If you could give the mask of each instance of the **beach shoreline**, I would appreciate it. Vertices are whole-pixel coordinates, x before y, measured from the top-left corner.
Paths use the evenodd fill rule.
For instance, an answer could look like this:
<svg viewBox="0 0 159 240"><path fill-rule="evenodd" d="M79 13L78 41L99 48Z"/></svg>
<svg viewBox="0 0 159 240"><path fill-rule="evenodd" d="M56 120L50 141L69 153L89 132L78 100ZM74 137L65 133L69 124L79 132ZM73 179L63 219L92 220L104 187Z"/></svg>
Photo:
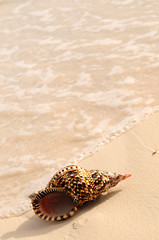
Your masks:
<svg viewBox="0 0 159 240"><path fill-rule="evenodd" d="M108 144L104 146L97 152L84 160L80 161L78 165L90 169L99 169L109 171L131 173L132 177L120 183L107 194L102 196L94 202L80 208L78 212L71 218L62 222L48 222L41 220L30 211L21 216L3 219L0 219L0 239L50 239L54 238L63 239L107 239L111 240L120 239L138 240L147 239L157 240L159 233L158 227L159 223L158 205L159 193L158 187L159 183L158 175L159 163L159 112L153 114L143 121L131 129Z"/></svg>
<svg viewBox="0 0 159 240"><path fill-rule="evenodd" d="M103 162L101 158L89 164L89 156L95 156L95 152L101 152L102 147L112 141L152 113L159 110L158 101L159 51L159 36L158 32L159 20L159 2L152 0L150 5L148 0L136 1L129 0L119 1L102 1L88 0L83 2L78 0L62 1L23 0L0 0L0 56L1 71L0 76L0 130L1 134L0 143L1 148L0 153L1 164L0 177L1 188L0 203L0 218L18 216L31 209L28 195L45 186L54 173L59 169L69 164L79 163L90 168L103 168L114 171L129 171L129 164L124 160L123 166L113 165L113 149L108 157L112 162L109 166L109 161ZM122 146L123 152L127 150Z"/></svg>

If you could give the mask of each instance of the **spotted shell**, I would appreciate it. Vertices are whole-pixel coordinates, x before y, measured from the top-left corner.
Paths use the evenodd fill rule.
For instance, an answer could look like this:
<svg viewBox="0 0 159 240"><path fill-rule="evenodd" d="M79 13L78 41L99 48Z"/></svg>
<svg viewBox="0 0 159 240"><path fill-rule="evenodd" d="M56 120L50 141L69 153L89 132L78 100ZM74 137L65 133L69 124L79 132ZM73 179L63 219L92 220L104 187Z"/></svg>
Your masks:
<svg viewBox="0 0 159 240"><path fill-rule="evenodd" d="M71 165L62 169L55 174L51 179L45 189L40 190L36 193L31 194L29 197L31 198L33 210L36 215L42 219L51 221L58 220L63 220L69 217L74 215L78 208L86 202L95 200L100 194L107 191L112 187L116 186L120 181L132 176L129 174L120 174L103 171L95 170L87 170L81 167L75 165Z"/></svg>

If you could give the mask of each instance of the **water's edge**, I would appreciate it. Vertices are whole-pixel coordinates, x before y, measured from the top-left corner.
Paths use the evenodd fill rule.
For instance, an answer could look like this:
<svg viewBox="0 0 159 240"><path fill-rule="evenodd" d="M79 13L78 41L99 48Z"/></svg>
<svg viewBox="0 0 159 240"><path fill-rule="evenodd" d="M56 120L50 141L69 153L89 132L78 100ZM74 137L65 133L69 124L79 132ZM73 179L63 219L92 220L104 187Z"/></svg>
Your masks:
<svg viewBox="0 0 159 240"><path fill-rule="evenodd" d="M126 123L123 127L109 133L108 135L104 136L101 138L90 148L81 152L78 156L73 157L70 161L66 163L66 165L73 164L80 164L80 161L85 159L90 156L94 154L95 152L100 151L100 148L111 142L117 138L124 134L129 130L136 126L139 122L140 123L145 120L150 116L155 113L159 111L159 105L158 105L139 115L135 117L130 121ZM3 216L0 216L1 219L3 219L11 217L20 216L31 210L32 206L31 205L29 197L26 201L27 202L22 202L20 206L18 206L18 208L13 210L9 209L5 212L4 211ZM93 169L93 165L92 163L92 167Z"/></svg>

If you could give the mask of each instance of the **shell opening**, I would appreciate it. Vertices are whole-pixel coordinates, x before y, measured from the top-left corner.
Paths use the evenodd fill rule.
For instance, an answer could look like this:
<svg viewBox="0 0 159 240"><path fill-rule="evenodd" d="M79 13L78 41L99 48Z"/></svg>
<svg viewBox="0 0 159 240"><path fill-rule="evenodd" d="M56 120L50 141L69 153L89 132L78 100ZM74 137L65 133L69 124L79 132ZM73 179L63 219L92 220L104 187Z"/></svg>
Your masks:
<svg viewBox="0 0 159 240"><path fill-rule="evenodd" d="M36 196L32 203L34 211L40 218L47 220L59 220L66 219L72 211L75 212L74 210L77 204L77 202L73 201L73 200L69 195L65 193L63 189L62 190L58 188L56 189L47 189L39 192Z"/></svg>

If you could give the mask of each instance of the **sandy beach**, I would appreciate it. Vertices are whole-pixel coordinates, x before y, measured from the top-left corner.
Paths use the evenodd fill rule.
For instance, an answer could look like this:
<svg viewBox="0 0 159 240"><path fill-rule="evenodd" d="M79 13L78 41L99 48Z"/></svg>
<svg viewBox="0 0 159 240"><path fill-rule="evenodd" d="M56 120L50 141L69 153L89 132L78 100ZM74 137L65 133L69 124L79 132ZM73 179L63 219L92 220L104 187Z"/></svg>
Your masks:
<svg viewBox="0 0 159 240"><path fill-rule="evenodd" d="M158 203L159 195L159 191L158 187L159 183L158 173L159 165L159 141L159 112L152 115L122 135L103 147L97 152L88 158L78 163L81 166L90 169L98 169L119 172L131 173L132 177L122 182L113 189L110 190L108 194L85 206L81 207L79 211L71 218L62 222L46 222L40 219L30 211L19 217L8 218L0 220L0 239L57 239L82 239L86 240L91 239L105 239L114 240L118 239L123 240L127 239L132 240L157 240L159 235L159 207Z"/></svg>

